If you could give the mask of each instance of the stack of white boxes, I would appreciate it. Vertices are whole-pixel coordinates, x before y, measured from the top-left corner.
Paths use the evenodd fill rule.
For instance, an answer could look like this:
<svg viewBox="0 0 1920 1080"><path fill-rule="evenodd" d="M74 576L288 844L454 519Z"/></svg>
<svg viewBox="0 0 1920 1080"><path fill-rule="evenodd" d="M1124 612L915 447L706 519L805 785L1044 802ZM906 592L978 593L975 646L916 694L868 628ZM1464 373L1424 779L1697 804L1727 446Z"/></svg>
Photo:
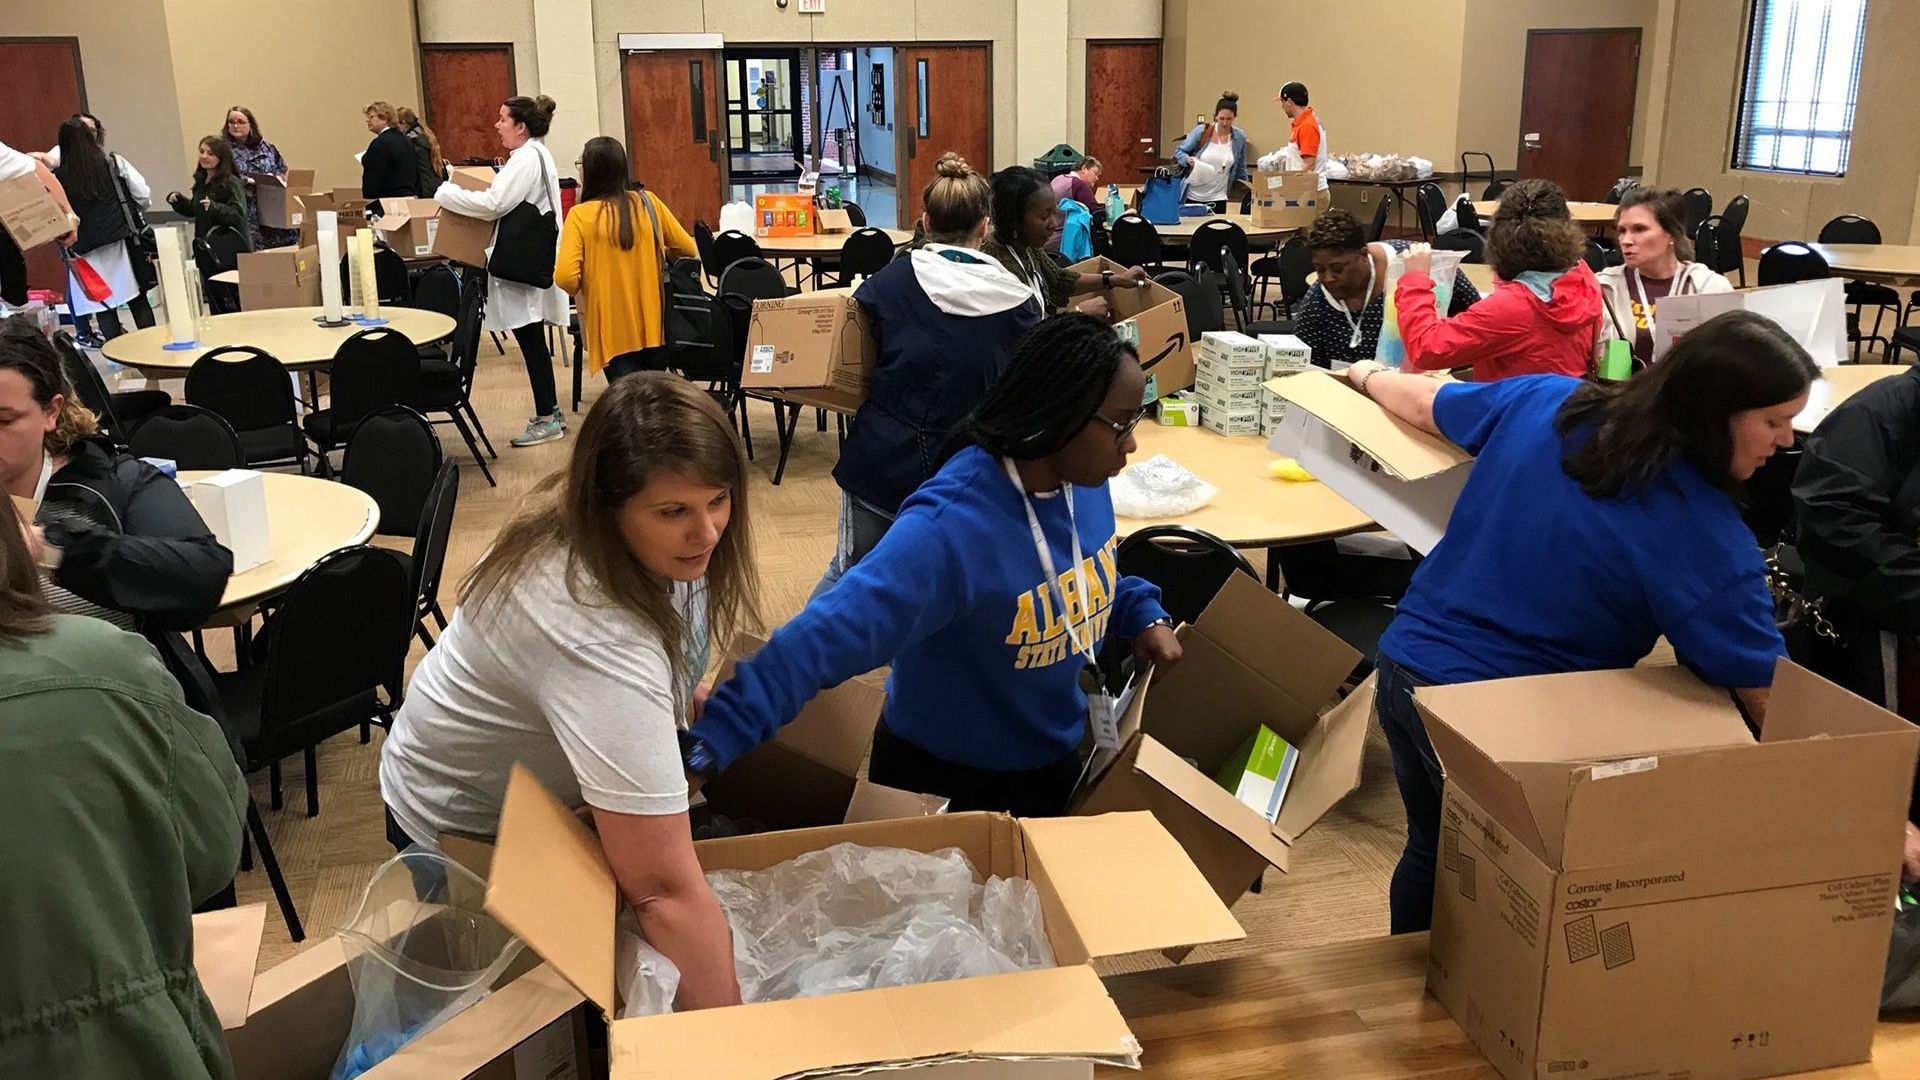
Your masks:
<svg viewBox="0 0 1920 1080"><path fill-rule="evenodd" d="M1266 347L1266 361L1265 380L1306 370L1311 364L1311 347L1294 335L1264 334L1257 339ZM1276 394L1263 388L1259 434L1268 437L1284 417L1288 403Z"/></svg>
<svg viewBox="0 0 1920 1080"><path fill-rule="evenodd" d="M1266 378L1268 346L1256 339L1234 331L1211 331L1202 335L1196 351L1194 393L1201 403L1201 425L1223 435L1257 435L1262 426L1262 383Z"/></svg>

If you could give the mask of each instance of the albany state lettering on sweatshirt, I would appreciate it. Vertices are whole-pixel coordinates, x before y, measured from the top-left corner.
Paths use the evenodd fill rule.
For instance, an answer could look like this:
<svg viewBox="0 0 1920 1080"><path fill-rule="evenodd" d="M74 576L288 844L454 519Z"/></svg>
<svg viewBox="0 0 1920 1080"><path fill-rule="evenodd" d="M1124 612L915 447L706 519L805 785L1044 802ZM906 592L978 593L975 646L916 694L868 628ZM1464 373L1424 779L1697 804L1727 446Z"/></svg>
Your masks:
<svg viewBox="0 0 1920 1080"><path fill-rule="evenodd" d="M1103 640L1111 613L1118 576L1115 555L1118 537L1110 537L1096 555L1058 575L1058 594L1064 597L1066 612L1057 611L1056 591L1043 581L1019 595L1006 644L1017 647L1015 670L1038 669L1056 664L1073 656L1074 648L1066 627L1071 623L1083 645L1092 646Z"/></svg>

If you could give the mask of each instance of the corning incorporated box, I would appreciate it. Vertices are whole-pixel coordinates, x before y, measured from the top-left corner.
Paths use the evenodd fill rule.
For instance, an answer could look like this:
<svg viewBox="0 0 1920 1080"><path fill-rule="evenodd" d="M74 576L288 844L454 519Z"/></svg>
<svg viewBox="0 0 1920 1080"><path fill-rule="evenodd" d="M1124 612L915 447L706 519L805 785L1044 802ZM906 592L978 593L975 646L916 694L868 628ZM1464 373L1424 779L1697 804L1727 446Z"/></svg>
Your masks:
<svg viewBox="0 0 1920 1080"><path fill-rule="evenodd" d="M239 298L243 310L317 306L320 302L320 282L317 246L290 246L238 253L236 257Z"/></svg>
<svg viewBox="0 0 1920 1080"><path fill-rule="evenodd" d="M754 300L741 384L747 388L824 389L854 406L865 398L876 351L865 310L853 298L852 288L834 288L802 293L783 298Z"/></svg>
<svg viewBox="0 0 1920 1080"><path fill-rule="evenodd" d="M1759 1077L1863 1061L1870 1055L1920 729L1784 660L1778 663L1765 723L1756 742L1729 696L1675 667L1577 673L1418 689L1414 698L1446 774L1428 987L1508 1078Z"/></svg>
<svg viewBox="0 0 1920 1080"><path fill-rule="evenodd" d="M389 198L382 200L382 216L374 220L372 227L385 238L390 248L404 257L417 258L432 255L442 209L432 198Z"/></svg>
<svg viewBox="0 0 1920 1080"><path fill-rule="evenodd" d="M742 1080L866 1071L874 1067L916 1065L914 1076L980 1075L980 1061L992 1062L995 1077L1090 1076L1092 1063L1136 1061L1140 1047L1088 962L1091 958L1243 937L1240 928L1165 830L1144 813L1025 821L998 814L966 813L738 837L695 843L703 870L760 869L842 842L930 851L959 847L981 875L1027 877L1039 891L1058 968L610 1021L608 1036L611 1080ZM622 900L597 839L522 766L510 779L489 881L487 908L611 1017L616 1014L614 919Z"/></svg>
<svg viewBox="0 0 1920 1080"><path fill-rule="evenodd" d="M71 228L67 213L56 203L35 174L30 173L0 182L0 228L4 228L22 251L53 242L67 235Z"/></svg>
<svg viewBox="0 0 1920 1080"><path fill-rule="evenodd" d="M1070 308L1098 294L1106 298L1109 308L1108 319L1124 339L1134 344L1148 380L1147 397L1152 398L1167 395L1191 387L1194 375L1193 343L1189 340L1184 301L1174 290L1151 280L1143 287L1122 285L1077 295L1069 301ZM1097 274L1105 270L1118 274L1126 272L1128 268L1102 255L1073 264L1069 269L1082 274Z"/></svg>
<svg viewBox="0 0 1920 1080"><path fill-rule="evenodd" d="M1178 631L1185 652L1179 666L1150 673L1121 718L1122 750L1102 773L1097 762L1078 814L1148 809L1182 845L1225 903L1239 898L1268 864L1287 871L1292 844L1334 805L1358 787L1373 697L1371 679L1335 705L1336 694L1361 658L1355 650L1249 576L1234 573L1198 620ZM1272 824L1219 787L1211 774L1263 723L1301 750L1289 797Z"/></svg>
<svg viewBox="0 0 1920 1080"><path fill-rule="evenodd" d="M288 169L284 179L274 175L251 175L261 225L285 229L299 229L305 224L307 211L304 196L311 194L315 172L310 169Z"/></svg>
<svg viewBox="0 0 1920 1080"><path fill-rule="evenodd" d="M1386 411L1342 379L1324 371L1310 370L1270 380L1264 386L1294 407L1287 409L1269 444L1274 452L1292 457L1328 487L1423 554L1430 552L1444 531L1453 506L1468 479L1473 457L1447 440L1418 429Z"/></svg>

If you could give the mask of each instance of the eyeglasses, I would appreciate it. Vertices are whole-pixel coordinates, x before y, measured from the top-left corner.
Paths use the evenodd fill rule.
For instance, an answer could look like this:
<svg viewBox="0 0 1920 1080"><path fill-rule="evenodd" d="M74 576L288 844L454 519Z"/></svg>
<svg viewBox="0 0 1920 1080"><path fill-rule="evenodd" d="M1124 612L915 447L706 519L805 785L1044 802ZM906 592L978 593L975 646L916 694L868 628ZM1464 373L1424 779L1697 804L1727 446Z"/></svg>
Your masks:
<svg viewBox="0 0 1920 1080"><path fill-rule="evenodd" d="M1123 422L1114 420L1097 412L1091 418L1114 431L1116 446L1122 444L1139 423L1147 412L1144 406L1132 414L1130 418Z"/></svg>

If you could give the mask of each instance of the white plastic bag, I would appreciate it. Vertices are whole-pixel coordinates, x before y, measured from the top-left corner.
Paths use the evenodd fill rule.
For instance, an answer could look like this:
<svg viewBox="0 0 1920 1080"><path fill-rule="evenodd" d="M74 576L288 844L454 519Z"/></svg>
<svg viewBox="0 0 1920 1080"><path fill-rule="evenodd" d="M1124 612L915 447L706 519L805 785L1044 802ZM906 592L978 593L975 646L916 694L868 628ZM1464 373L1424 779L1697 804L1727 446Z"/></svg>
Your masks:
<svg viewBox="0 0 1920 1080"><path fill-rule="evenodd" d="M1433 171L1433 164L1430 160L1417 156L1413 156L1406 159L1409 164L1413 166L1416 178L1423 179L1431 178Z"/></svg>
<svg viewBox="0 0 1920 1080"><path fill-rule="evenodd" d="M1346 162L1339 158L1328 158L1321 163L1319 171L1323 179L1348 179L1350 174Z"/></svg>
<svg viewBox="0 0 1920 1080"><path fill-rule="evenodd" d="M645 941L630 908L624 904L616 925L617 943L616 980L621 1002L618 1018L664 1014L672 1011L681 975L675 964Z"/></svg>
<svg viewBox="0 0 1920 1080"><path fill-rule="evenodd" d="M738 231L750 236L755 234L756 224L756 213L752 204L742 201L733 201L722 207L717 233L732 230Z"/></svg>
<svg viewBox="0 0 1920 1080"><path fill-rule="evenodd" d="M1436 235L1452 231L1458 228L1458 214L1456 209L1449 207L1436 222Z"/></svg>
<svg viewBox="0 0 1920 1080"><path fill-rule="evenodd" d="M1131 518L1159 518L1183 515L1207 505L1219 493L1217 489L1163 453L1130 465L1108 484L1115 514Z"/></svg>
<svg viewBox="0 0 1920 1080"><path fill-rule="evenodd" d="M1281 169L1284 158L1284 148L1267 153L1256 160L1256 168L1262 171L1275 171Z"/></svg>

